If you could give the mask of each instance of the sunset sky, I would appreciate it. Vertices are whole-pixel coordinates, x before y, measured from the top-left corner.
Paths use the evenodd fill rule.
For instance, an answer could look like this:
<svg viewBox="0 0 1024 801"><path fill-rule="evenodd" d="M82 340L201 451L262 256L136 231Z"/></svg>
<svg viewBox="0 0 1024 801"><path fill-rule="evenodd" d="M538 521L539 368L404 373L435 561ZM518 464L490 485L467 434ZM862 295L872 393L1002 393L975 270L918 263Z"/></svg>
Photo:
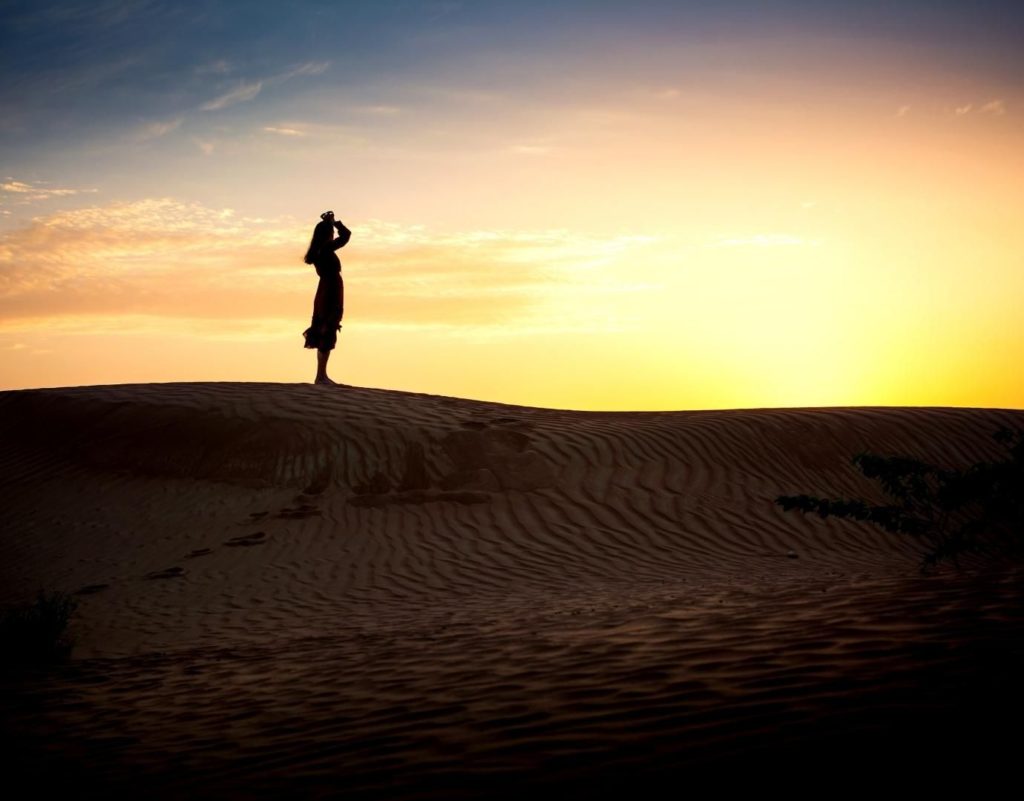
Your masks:
<svg viewBox="0 0 1024 801"><path fill-rule="evenodd" d="M1024 407L1024 9L1020 2L386 2L83 2L3 2L0 10L0 389L149 381L311 381L316 361L300 336L308 324L317 275L300 260L320 211L332 208L354 233L342 256L347 314L330 372L346 383L526 404L583 409L675 409L844 405L950 405Z"/></svg>

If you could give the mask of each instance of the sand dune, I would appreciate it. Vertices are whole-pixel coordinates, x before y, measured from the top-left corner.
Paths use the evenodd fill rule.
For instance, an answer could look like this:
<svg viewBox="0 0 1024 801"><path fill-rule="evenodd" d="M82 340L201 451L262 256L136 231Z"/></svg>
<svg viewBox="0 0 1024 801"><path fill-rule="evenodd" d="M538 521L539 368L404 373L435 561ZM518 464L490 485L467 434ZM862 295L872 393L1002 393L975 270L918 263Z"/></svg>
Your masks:
<svg viewBox="0 0 1024 801"><path fill-rule="evenodd" d="M996 454L995 428L1024 425L1024 412L980 409L861 408L651 413L587 413L537 409L370 389L258 384L162 384L0 392L4 529L0 544L0 601L24 600L41 587L78 594L75 660L7 693L5 712L21 770L76 778L80 788L127 788L142 780L156 795L459 797L542 788L583 796L709 769L782 767L796 754L818 766L897 765L887 747L913 737L923 754L966 749L998 760L1001 740L962 732L1022 710L1009 678L1024 665L1021 573L1011 566L921 577L915 545L865 525L787 515L772 502L781 493L872 495L876 490L849 463L858 450L903 453L954 466Z"/></svg>

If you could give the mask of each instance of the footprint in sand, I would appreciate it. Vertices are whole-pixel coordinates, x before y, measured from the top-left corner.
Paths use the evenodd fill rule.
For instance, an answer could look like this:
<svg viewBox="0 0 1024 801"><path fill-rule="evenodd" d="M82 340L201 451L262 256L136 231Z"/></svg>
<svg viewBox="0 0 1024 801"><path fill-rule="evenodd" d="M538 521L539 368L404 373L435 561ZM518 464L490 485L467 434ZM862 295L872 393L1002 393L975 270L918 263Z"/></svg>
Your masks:
<svg viewBox="0 0 1024 801"><path fill-rule="evenodd" d="M229 547L245 547L263 544L266 540L266 533L261 531L250 534L239 536L227 540L224 544Z"/></svg>
<svg viewBox="0 0 1024 801"><path fill-rule="evenodd" d="M200 557L211 554L214 551L210 548L200 548L192 551L186 554L184 558L189 559Z"/></svg>
<svg viewBox="0 0 1024 801"><path fill-rule="evenodd" d="M144 577L151 580L156 579L167 579L181 577L185 575L184 569L179 567L171 567L163 570L150 572Z"/></svg>

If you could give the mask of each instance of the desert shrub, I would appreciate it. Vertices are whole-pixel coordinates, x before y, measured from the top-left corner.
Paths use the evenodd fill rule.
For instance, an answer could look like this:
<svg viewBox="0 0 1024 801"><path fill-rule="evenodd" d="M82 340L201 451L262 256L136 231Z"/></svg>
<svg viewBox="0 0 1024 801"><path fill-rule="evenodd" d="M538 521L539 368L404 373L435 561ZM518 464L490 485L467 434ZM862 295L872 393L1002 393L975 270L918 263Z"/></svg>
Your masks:
<svg viewBox="0 0 1024 801"><path fill-rule="evenodd" d="M921 542L924 552L922 567L926 568L950 558L958 565L961 554L1019 552L1024 542L1024 432L1001 429L993 435L1007 450L1005 458L998 461L984 461L962 469L941 468L912 458L862 453L853 457L853 463L865 476L878 482L890 503L872 504L860 499L825 499L807 495L780 496L775 500L783 509L869 522L895 534L911 536Z"/></svg>
<svg viewBox="0 0 1024 801"><path fill-rule="evenodd" d="M43 663L66 658L70 653L72 642L67 633L68 623L78 604L75 600L59 592L49 593L41 591L34 602L13 606L5 610L0 618L0 646L3 664Z"/></svg>

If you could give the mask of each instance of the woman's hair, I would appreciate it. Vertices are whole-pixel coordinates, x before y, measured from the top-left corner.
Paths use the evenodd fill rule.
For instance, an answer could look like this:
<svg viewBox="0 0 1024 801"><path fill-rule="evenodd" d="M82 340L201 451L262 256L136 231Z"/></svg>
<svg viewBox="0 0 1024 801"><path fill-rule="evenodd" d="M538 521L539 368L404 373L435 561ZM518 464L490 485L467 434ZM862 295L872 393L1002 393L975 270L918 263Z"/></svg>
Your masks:
<svg viewBox="0 0 1024 801"><path fill-rule="evenodd" d="M304 258L305 264L313 264L319 254L322 247L333 240L333 226L330 221L324 220L316 224L314 228L310 243Z"/></svg>

